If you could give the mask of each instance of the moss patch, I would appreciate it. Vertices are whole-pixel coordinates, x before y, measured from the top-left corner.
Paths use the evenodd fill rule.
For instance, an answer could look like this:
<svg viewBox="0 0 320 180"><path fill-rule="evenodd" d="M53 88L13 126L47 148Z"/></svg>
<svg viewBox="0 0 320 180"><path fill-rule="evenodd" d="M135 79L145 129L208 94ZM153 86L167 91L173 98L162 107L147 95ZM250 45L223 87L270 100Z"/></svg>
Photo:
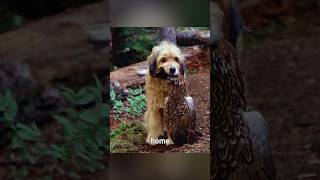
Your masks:
<svg viewBox="0 0 320 180"><path fill-rule="evenodd" d="M144 141L146 134L144 130L143 123L138 121L130 123L123 122L120 124L118 128L111 132L111 136L110 147L111 153L121 153L138 152L139 146L140 145L144 143Z"/></svg>

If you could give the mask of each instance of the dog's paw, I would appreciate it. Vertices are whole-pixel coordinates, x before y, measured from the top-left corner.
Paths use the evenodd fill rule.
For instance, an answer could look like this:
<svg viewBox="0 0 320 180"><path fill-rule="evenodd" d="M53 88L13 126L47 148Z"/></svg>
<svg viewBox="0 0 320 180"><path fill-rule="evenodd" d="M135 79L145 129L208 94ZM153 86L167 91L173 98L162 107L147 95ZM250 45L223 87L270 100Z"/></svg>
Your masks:
<svg viewBox="0 0 320 180"><path fill-rule="evenodd" d="M145 143L146 141L146 144L153 145L155 144L151 144L151 139L146 139Z"/></svg>
<svg viewBox="0 0 320 180"><path fill-rule="evenodd" d="M166 146L174 145L174 142L171 140L170 139L168 143L166 143Z"/></svg>
<svg viewBox="0 0 320 180"><path fill-rule="evenodd" d="M168 143L166 143L166 146L174 145L175 144L172 140L170 136L168 136Z"/></svg>
<svg viewBox="0 0 320 180"><path fill-rule="evenodd" d="M147 137L146 141L145 142L150 145L155 146L157 144L153 143L152 143L151 139L153 139L151 137ZM155 139L155 138L154 137L154 139Z"/></svg>

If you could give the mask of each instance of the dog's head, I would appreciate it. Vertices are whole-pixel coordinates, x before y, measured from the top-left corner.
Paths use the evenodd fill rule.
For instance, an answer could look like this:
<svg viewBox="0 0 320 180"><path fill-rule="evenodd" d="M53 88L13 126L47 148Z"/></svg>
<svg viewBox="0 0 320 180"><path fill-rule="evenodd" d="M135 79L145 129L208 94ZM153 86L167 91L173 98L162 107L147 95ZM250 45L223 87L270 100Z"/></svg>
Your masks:
<svg viewBox="0 0 320 180"><path fill-rule="evenodd" d="M153 48L151 54L148 56L149 72L151 76L156 77L164 78L170 76L176 76L181 75L179 74L185 75L186 67L184 63L184 59L180 50L175 44L165 41L163 41L158 45Z"/></svg>

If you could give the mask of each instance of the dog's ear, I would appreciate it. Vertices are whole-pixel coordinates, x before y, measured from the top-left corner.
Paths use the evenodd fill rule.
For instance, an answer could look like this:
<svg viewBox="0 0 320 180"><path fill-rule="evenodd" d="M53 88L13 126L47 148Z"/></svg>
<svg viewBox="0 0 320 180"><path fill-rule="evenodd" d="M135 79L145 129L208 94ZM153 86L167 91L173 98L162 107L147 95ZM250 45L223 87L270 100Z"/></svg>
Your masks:
<svg viewBox="0 0 320 180"><path fill-rule="evenodd" d="M155 77L157 74L157 60L155 56L156 55L152 55L148 58L150 58L149 70L149 74L153 77Z"/></svg>
<svg viewBox="0 0 320 180"><path fill-rule="evenodd" d="M150 55L148 56L147 61L149 65L149 74L153 77L155 77L157 74L157 58L159 50L159 48L160 47L156 46L152 48L152 51Z"/></svg>
<svg viewBox="0 0 320 180"><path fill-rule="evenodd" d="M186 72L187 68L185 63L183 62L181 62L181 71L180 71L183 76L185 77L186 76Z"/></svg>

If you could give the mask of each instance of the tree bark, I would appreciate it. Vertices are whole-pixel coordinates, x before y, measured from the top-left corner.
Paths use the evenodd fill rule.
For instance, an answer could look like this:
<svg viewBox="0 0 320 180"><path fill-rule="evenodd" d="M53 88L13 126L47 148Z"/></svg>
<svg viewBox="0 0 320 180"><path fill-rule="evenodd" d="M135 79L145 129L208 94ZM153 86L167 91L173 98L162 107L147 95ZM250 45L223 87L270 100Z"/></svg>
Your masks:
<svg viewBox="0 0 320 180"><path fill-rule="evenodd" d="M207 36L206 33L198 31L186 31L182 32L178 32L177 35L177 44L181 46L192 46L196 45L207 44L208 43L210 38L208 34Z"/></svg>
<svg viewBox="0 0 320 180"><path fill-rule="evenodd" d="M192 46L201 44L205 44L208 42L210 37L203 32L196 30L192 30L180 32L176 31L176 29L172 27L167 27L163 28L160 28L159 38L161 42L162 41L165 40L176 44L182 46Z"/></svg>
<svg viewBox="0 0 320 180"><path fill-rule="evenodd" d="M163 27L165 28L160 28L160 41L164 41L165 40L176 44L177 43L176 34L176 29L172 27Z"/></svg>

